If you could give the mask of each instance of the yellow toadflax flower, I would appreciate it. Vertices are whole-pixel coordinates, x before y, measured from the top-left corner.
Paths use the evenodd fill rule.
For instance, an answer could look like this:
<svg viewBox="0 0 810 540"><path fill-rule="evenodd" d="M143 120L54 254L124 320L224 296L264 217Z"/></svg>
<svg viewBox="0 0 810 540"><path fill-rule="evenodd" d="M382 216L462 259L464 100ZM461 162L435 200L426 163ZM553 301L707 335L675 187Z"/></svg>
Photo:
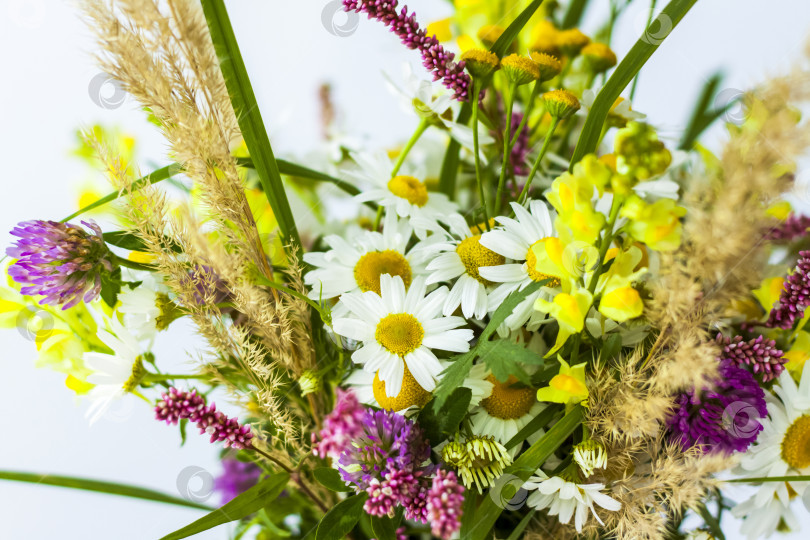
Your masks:
<svg viewBox="0 0 810 540"><path fill-rule="evenodd" d="M558 356L560 364L560 372L549 381L549 386L538 390L537 397L538 401L559 403L571 406L578 404L586 405L589 396L589 392L585 380L585 373L586 363L578 364L572 367L564 360Z"/></svg>
<svg viewBox="0 0 810 540"><path fill-rule="evenodd" d="M641 250L633 245L629 250L616 253L613 258L613 263L607 272L600 276L596 291L602 295L599 305L599 312L614 321L621 322L640 316L643 311L643 302L637 290L632 287L632 283L637 280L646 272L645 268L638 269L643 257Z"/></svg>
<svg viewBox="0 0 810 540"><path fill-rule="evenodd" d="M554 353L564 344L569 337L582 331L586 317L593 302L593 296L589 291L583 288L579 288L568 293L564 291L556 295L551 302L539 296L535 301L534 306L536 310L546 313L553 317L560 324L556 343L547 355Z"/></svg>
<svg viewBox="0 0 810 540"><path fill-rule="evenodd" d="M620 211L621 216L627 218L629 222L626 228L631 237L657 251L673 251L681 245L682 225L680 220L686 213L686 209L677 205L675 201L668 199L662 199L651 204L644 201L636 195L630 195Z"/></svg>

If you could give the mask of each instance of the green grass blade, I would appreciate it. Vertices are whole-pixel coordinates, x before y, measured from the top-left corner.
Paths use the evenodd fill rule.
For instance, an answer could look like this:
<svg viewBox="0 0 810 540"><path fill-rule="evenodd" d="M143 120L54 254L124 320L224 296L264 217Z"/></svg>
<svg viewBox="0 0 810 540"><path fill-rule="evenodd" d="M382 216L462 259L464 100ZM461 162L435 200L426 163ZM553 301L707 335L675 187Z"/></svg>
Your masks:
<svg viewBox="0 0 810 540"><path fill-rule="evenodd" d="M132 191L137 191L147 185L156 183L167 179L181 172L182 168L179 164L174 163L160 169L158 169L132 183ZM109 203L117 199L121 194L118 190L103 197L61 220L63 223L73 219L89 211Z"/></svg>
<svg viewBox="0 0 810 540"><path fill-rule="evenodd" d="M581 406L576 406L559 421L549 429L547 433L526 451L509 467L505 470L505 474L511 474L524 481L534 474L536 470L581 424L583 417L583 410ZM490 537L490 530L503 510L496 502L494 497L487 494L476 511L474 521L470 529L469 539L474 540L483 540Z"/></svg>
<svg viewBox="0 0 810 540"><path fill-rule="evenodd" d="M211 507L198 503L169 495L146 488L103 481L93 480L82 478L54 475L9 471L0 471L0 480L4 480L21 482L67 488L121 496L205 510L214 510Z"/></svg>
<svg viewBox="0 0 810 540"><path fill-rule="evenodd" d="M588 1L589 0L572 0L569 5L562 22L561 27L563 29L569 29L578 26L582 18L583 13Z"/></svg>
<svg viewBox="0 0 810 540"><path fill-rule="evenodd" d="M236 116L244 139L267 198L278 222L283 245L292 242L292 250L297 251L301 246L300 239L279 171L252 87L223 0L202 0L202 6L216 52L220 60L220 65Z"/></svg>
<svg viewBox="0 0 810 540"><path fill-rule="evenodd" d="M226 523L244 518L262 509L278 497L286 486L290 478L287 473L278 473L263 480L221 507L213 511L194 522L164 537L160 540L180 540Z"/></svg>
<svg viewBox="0 0 810 540"><path fill-rule="evenodd" d="M570 163L570 170L586 155L595 151L598 144L601 132L611 107L615 101L652 55L658 47L696 2L698 0L671 0L627 54L597 96L589 113ZM661 33L667 33L661 38Z"/></svg>
<svg viewBox="0 0 810 540"><path fill-rule="evenodd" d="M491 47L490 51L494 53L500 58L504 56L512 43L518 36L522 30L542 4L544 0L535 0L526 7L506 29Z"/></svg>
<svg viewBox="0 0 810 540"><path fill-rule="evenodd" d="M737 100L731 100L726 104L717 109L711 110L711 106L723 77L720 73L715 73L705 84L697 100L688 125L683 135L678 147L682 150L691 150L700 135Z"/></svg>

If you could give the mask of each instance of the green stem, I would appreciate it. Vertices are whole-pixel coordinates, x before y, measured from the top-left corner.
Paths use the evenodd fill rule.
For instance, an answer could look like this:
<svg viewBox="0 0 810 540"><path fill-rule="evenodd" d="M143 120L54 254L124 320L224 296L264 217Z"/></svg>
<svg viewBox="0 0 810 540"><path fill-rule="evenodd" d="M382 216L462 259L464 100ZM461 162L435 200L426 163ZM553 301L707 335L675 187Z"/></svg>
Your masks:
<svg viewBox="0 0 810 540"><path fill-rule="evenodd" d="M137 270L148 271L155 271L155 268L153 266L135 262L121 257L112 253L113 260L117 265Z"/></svg>
<svg viewBox="0 0 810 540"><path fill-rule="evenodd" d="M542 83L542 80L537 80L533 88L529 100L524 111L523 117L510 143L511 147L515 145L520 134L525 127L532 112L536 101L539 94Z"/></svg>
<svg viewBox="0 0 810 540"><path fill-rule="evenodd" d="M647 23L644 29L649 29L650 25L652 21L657 1L658 0L651 0L650 7L648 12L648 16ZM634 98L636 91L639 76L638 72L633 79L630 92L629 98L631 102Z"/></svg>
<svg viewBox="0 0 810 540"><path fill-rule="evenodd" d="M486 200L481 173L479 150L478 122L479 104L479 98L481 87L480 81L474 78L473 85L473 94L472 98L473 106L472 116L474 149L474 156L476 179L482 211L486 228L489 232L490 228Z"/></svg>
<svg viewBox="0 0 810 540"><path fill-rule="evenodd" d="M523 204L527 198L532 181L538 170L541 162L547 150L553 135L559 123L560 119L556 117L553 117L541 149L537 157L518 200L520 204Z"/></svg>
<svg viewBox="0 0 810 540"><path fill-rule="evenodd" d="M372 230L376 232L379 228L381 220L383 216L384 208L383 206L379 206L376 213L374 221L372 225Z"/></svg>
<svg viewBox="0 0 810 540"><path fill-rule="evenodd" d="M391 177L395 177L399 171L410 151L421 136L430 125L427 119L422 119L417 127L417 128L400 153L392 171Z"/></svg>
<svg viewBox="0 0 810 540"><path fill-rule="evenodd" d="M204 375L198 374L165 374L149 373L145 375L143 380L148 383L158 383L173 380L196 380L194 379L202 380L206 378Z"/></svg>
<svg viewBox="0 0 810 540"><path fill-rule="evenodd" d="M278 283L269 280L259 274L256 278L259 284L287 293L306 303L318 312L322 320L323 321L328 324L331 320L331 314L323 309L319 304L303 294Z"/></svg>
<svg viewBox="0 0 810 540"><path fill-rule="evenodd" d="M795 476L762 477L746 478L738 478L727 480L725 482L734 483L749 483L772 482L787 482L791 481L800 482L810 481L810 475L799 475Z"/></svg>
<svg viewBox="0 0 810 540"><path fill-rule="evenodd" d="M517 91L517 86L514 82L510 84L508 93L506 97L506 108L507 112L504 130L504 142L502 166L497 188L496 197L493 207L494 211L494 215L498 215L502 204L503 191L505 183L506 174L510 164L510 157L512 145L511 142L511 127L515 94Z"/></svg>

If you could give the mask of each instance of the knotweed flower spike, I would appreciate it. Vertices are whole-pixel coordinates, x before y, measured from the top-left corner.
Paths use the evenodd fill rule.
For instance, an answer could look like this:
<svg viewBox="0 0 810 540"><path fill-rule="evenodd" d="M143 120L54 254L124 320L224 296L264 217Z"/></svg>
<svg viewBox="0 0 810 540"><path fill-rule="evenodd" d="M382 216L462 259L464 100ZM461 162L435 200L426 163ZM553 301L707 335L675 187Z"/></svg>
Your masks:
<svg viewBox="0 0 810 540"><path fill-rule="evenodd" d="M166 155L135 156L132 139L99 126L86 134L80 153L112 183L89 209L106 212L98 225L75 211L70 222L27 220L13 228L5 286L0 287L0 322L26 339L36 365L57 371L98 430L152 413L174 429L179 444L194 426L215 444L225 472L214 483L227 506L208 515L230 518L237 537L371 540L597 538L653 540L731 538L739 525L750 539L801 528L810 498L810 255L807 218L797 186L810 151L810 120L800 114L810 100L810 61L732 101L732 109L710 83L688 117L675 121L630 103L685 110L690 96L652 94L647 62L658 62L659 87L684 76L661 56L636 54L667 42L694 2L670 2L627 56L610 45L638 39L621 1L611 10L589 9L589 2L442 1L441 20L421 20L398 0L326 1L319 22L329 31L331 67L307 65L313 74L349 73L361 50L367 78L312 89L265 35L234 32L224 0L80 0L84 15L97 40L99 69L117 81L165 138ZM312 102L323 138L291 140L286 130L261 127L281 112L279 103L254 101L269 92L262 62L245 67L239 47L248 40L268 51L273 84ZM272 19L295 25L284 2L269 2ZM129 523L135 537L154 537L149 519ZM184 537L204 526L205 518L162 537ZM707 143L706 128L726 120L729 127ZM759 25L756 43L769 51L768 25ZM42 439L59 449L59 432L42 428ZM185 481L177 479L185 498L198 495ZM339 96L362 97L344 111ZM151 172L146 165L168 160L168 167ZM61 149L41 149L45 159Z"/></svg>

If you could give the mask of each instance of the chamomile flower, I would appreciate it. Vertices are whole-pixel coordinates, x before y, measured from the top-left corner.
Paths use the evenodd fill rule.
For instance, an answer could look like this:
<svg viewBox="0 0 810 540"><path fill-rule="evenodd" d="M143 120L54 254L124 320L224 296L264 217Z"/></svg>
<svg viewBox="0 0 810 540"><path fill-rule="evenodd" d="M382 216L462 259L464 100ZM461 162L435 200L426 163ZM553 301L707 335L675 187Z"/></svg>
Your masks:
<svg viewBox="0 0 810 540"><path fill-rule="evenodd" d="M735 517L744 519L744 525L741 530L749 540L769 537L779 530L785 533L785 529L795 531L800 529L800 524L795 514L791 508L790 501L784 502L777 495L763 501L757 501L758 497L755 495L732 508L732 513Z"/></svg>
<svg viewBox="0 0 810 540"><path fill-rule="evenodd" d="M373 291L346 294L340 299L353 316L335 319L333 325L335 333L362 342L362 347L353 353L352 360L371 373L376 373L381 381L385 383L385 394L389 397L396 397L403 388L406 367L420 387L429 392L433 391L442 367L433 349L461 353L469 351L469 341L474 337L470 329L459 329L466 323L462 317L441 317L441 309L448 291L443 287L425 296L426 286L423 276L415 278L407 292L402 277L384 274L380 278L380 295Z"/></svg>
<svg viewBox="0 0 810 540"><path fill-rule="evenodd" d="M743 454L737 471L741 476L750 478L810 475L810 369L804 369L798 387L787 370L782 373L773 389L779 399L771 395L767 396L768 418L757 420L764 426L755 443ZM777 495L782 501L789 501L791 492L802 495L807 487L809 482L787 481L789 482L765 482L760 487L753 504L760 507Z"/></svg>
<svg viewBox="0 0 810 540"><path fill-rule="evenodd" d="M588 510L602 524L603 524L594 507L595 504L606 510L615 512L621 508L621 504L611 497L601 492L606 486L600 483L584 484L567 480L560 476L548 477L541 469L537 469L536 474L523 484L523 488L532 492L527 499L527 504L536 509L548 509L548 515L557 515L561 523L569 523L573 515L575 529L580 533L588 518Z"/></svg>
<svg viewBox="0 0 810 540"><path fill-rule="evenodd" d="M536 269L536 255L531 248L548 238L556 236L552 224L552 217L546 205L540 201L534 200L529 202L528 209L514 202L510 203L516 215L515 219L500 216L495 218L501 227L484 233L480 240L481 245L513 262L497 266L479 267L480 277L499 284L489 295L489 311L494 311L512 292L523 289L533 283L551 278L546 287L560 286L559 277L539 273ZM532 330L537 328L546 315L535 311L533 307L536 299L545 293L541 290L526 297L505 320L499 331L500 335L505 335L507 329L514 330L529 322L528 329Z"/></svg>
<svg viewBox="0 0 810 540"><path fill-rule="evenodd" d="M451 236L430 246L435 255L427 266L428 275L426 283L453 282L443 308L443 314L447 316L452 314L460 305L465 318L482 320L488 312L488 287L493 284L480 275L479 268L497 266L505 263L505 258L480 244L481 234L474 234L460 215L455 215L448 219Z"/></svg>
<svg viewBox="0 0 810 540"><path fill-rule="evenodd" d="M99 330L98 337L103 343L112 350L112 354L107 354L96 352L86 352L83 356L84 364L94 372L86 378L88 382L96 386L87 394L92 402L86 415L92 425L103 416L115 400L136 389L146 373L143 364L143 358L138 340L128 332L115 316L110 320L111 332L107 330Z"/></svg>
<svg viewBox="0 0 810 540"><path fill-rule="evenodd" d="M166 318L161 316L166 306L170 305L167 288L163 284L158 282L151 272L141 280L141 284L133 288L123 287L118 297L121 303L118 310L123 316L124 325L135 337L152 343L158 331L166 328Z"/></svg>
<svg viewBox="0 0 810 540"><path fill-rule="evenodd" d="M393 164L386 154L373 154L351 153L352 157L360 169L345 171L347 175L358 181L372 183L373 187L365 190L354 198L361 202L372 201L403 218L408 218L418 237L423 240L429 231L440 230L439 222L444 222L448 216L456 213L458 206L442 193L429 192L425 183L417 177L405 173L392 177Z"/></svg>
<svg viewBox="0 0 810 540"><path fill-rule="evenodd" d="M413 279L424 272L423 261L420 254L407 248L412 235L412 229L406 220L398 220L393 211L386 214L382 232L358 230L349 241L338 235L327 236L324 240L332 249L325 252L310 252L304 254L304 261L315 268L306 274L304 280L310 288L310 297L317 300L335 298L347 293L372 291L380 294L380 275L387 274L400 277L407 288Z"/></svg>

